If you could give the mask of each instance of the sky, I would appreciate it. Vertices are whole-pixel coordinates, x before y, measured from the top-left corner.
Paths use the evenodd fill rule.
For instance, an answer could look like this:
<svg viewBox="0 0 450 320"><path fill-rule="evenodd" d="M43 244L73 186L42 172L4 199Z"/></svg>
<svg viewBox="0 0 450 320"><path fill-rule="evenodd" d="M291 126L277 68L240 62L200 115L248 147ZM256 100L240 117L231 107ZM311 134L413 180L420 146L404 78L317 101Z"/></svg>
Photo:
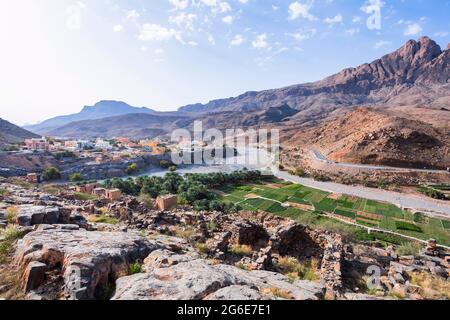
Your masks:
<svg viewBox="0 0 450 320"><path fill-rule="evenodd" d="M79 112L86 105L92 105L101 100L120 100L135 106L143 106L163 111L175 110L183 105L239 95L247 91L260 90L319 80L343 69L371 61L398 48L408 40L426 35L437 41L444 50L450 41L450 0L185 0L0 0L0 117L20 125L36 123L54 116Z"/></svg>

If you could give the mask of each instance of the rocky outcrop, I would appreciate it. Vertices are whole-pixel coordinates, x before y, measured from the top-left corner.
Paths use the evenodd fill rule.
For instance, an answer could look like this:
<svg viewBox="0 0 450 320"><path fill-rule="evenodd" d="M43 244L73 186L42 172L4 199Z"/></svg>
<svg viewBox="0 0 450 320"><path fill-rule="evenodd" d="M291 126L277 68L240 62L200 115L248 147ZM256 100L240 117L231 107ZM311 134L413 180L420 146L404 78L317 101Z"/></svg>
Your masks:
<svg viewBox="0 0 450 320"><path fill-rule="evenodd" d="M246 271L229 265L211 265L204 260L193 257L175 255L167 251L154 251L145 261L145 273L119 278L116 283L116 291L113 300L132 300L136 299L159 300L186 300L219 299L227 297L234 292L239 289L241 293L235 297L246 299L279 298L303 300L317 300L323 296L324 289L321 284L307 281L296 281L292 282L286 277L280 274L264 271Z"/></svg>
<svg viewBox="0 0 450 320"><path fill-rule="evenodd" d="M20 226L30 226L42 224L65 224L70 222L70 216L71 212L67 210L61 209L58 207L40 206L26 205L18 207L17 222Z"/></svg>
<svg viewBox="0 0 450 320"><path fill-rule="evenodd" d="M89 232L76 226L64 225L59 226L41 225L38 230L28 234L20 241L16 253L15 262L21 270L29 270L30 263L39 262L45 264L48 269L60 269L64 279L65 294L71 299L93 299L102 295L103 291L116 279L128 274L128 265L138 260L143 260L151 252L160 247L156 244L144 239L138 235L120 232ZM31 273L26 271L22 277L22 282L36 284L35 280L29 279ZM24 288L30 288L27 284Z"/></svg>

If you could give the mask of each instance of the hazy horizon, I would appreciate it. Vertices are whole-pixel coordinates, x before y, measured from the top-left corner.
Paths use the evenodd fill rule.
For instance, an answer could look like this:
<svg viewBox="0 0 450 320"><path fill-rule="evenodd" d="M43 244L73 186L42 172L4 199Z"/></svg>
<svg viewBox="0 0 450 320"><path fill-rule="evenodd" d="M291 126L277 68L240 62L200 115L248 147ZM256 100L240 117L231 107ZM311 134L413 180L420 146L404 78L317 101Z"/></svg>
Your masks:
<svg viewBox="0 0 450 320"><path fill-rule="evenodd" d="M427 35L445 49L450 41L450 26L447 15L450 8L450 1L441 1L430 6L426 1L418 0L403 1L357 0L353 1L325 0L272 1L263 4L253 0L160 0L149 3L137 0L122 0L83 1L62 0L10 1L0 0L0 35L5 44L0 53L0 93L2 108L1 118L19 125L39 122L51 117L79 112L86 105L92 105L101 100L119 100L134 106L143 106L161 111L171 111L185 105L238 95L248 91L268 89L319 80L343 69L371 61L398 48L408 40ZM380 28L370 28L367 24L373 8L381 10Z"/></svg>

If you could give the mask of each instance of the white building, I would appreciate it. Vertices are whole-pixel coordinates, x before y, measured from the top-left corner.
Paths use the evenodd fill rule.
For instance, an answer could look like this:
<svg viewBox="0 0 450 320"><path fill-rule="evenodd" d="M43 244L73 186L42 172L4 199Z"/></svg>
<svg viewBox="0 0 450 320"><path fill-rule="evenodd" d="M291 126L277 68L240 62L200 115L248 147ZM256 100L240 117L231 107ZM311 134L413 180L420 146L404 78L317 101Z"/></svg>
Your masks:
<svg viewBox="0 0 450 320"><path fill-rule="evenodd" d="M109 150L110 150L114 147L110 144L111 143L102 139L97 139L95 146L96 149Z"/></svg>

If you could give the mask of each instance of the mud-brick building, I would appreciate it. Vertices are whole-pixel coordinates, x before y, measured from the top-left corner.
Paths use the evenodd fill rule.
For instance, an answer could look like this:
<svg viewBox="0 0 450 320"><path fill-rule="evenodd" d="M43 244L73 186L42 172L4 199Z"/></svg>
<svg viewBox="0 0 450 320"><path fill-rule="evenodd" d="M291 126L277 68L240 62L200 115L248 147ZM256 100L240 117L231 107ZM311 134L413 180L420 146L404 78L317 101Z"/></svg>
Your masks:
<svg viewBox="0 0 450 320"><path fill-rule="evenodd" d="M159 210L168 210L172 208L178 204L178 199L176 195L168 195L164 196L161 196L156 199L156 205Z"/></svg>

